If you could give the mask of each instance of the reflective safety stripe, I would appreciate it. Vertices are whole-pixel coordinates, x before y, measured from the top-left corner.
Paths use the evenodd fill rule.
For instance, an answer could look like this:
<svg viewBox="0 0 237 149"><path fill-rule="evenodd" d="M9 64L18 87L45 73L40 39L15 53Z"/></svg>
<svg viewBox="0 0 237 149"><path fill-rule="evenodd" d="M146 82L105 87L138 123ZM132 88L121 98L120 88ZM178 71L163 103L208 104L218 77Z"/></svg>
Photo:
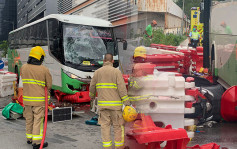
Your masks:
<svg viewBox="0 0 237 149"><path fill-rule="evenodd" d="M42 140L43 135L32 135L32 140Z"/></svg>
<svg viewBox="0 0 237 149"><path fill-rule="evenodd" d="M123 102L127 101L129 98L127 95L125 96L123 96L122 99Z"/></svg>
<svg viewBox="0 0 237 149"><path fill-rule="evenodd" d="M43 124L44 118L42 118L41 121L40 131L40 135L32 135L32 140L42 140L43 136Z"/></svg>
<svg viewBox="0 0 237 149"><path fill-rule="evenodd" d="M146 99L150 97L152 95L144 95L140 96L130 97L130 100L133 101L138 101Z"/></svg>
<svg viewBox="0 0 237 149"><path fill-rule="evenodd" d="M192 32L192 34L191 39L198 40L199 36L199 32Z"/></svg>
<svg viewBox="0 0 237 149"><path fill-rule="evenodd" d="M130 85L128 86L132 87L133 86L133 82L130 82Z"/></svg>
<svg viewBox="0 0 237 149"><path fill-rule="evenodd" d="M121 126L122 134L121 138L121 142L116 142L115 140L115 146L118 146L116 147L120 146L124 146L124 126Z"/></svg>
<svg viewBox="0 0 237 149"><path fill-rule="evenodd" d="M97 83L96 86L96 88L117 88L117 85L113 83Z"/></svg>
<svg viewBox="0 0 237 149"><path fill-rule="evenodd" d="M45 97L33 97L27 96L23 96L23 100L26 101L33 101L38 102L45 101ZM50 96L48 96L48 101L50 98Z"/></svg>
<svg viewBox="0 0 237 149"><path fill-rule="evenodd" d="M32 138L32 134L27 134L26 132L26 138L32 139L30 138Z"/></svg>
<svg viewBox="0 0 237 149"><path fill-rule="evenodd" d="M138 89L140 89L140 86L136 83L138 82L134 81L134 87Z"/></svg>
<svg viewBox="0 0 237 149"><path fill-rule="evenodd" d="M40 85L44 87L45 87L45 82L43 81L41 81L33 79L22 79L23 84L35 84Z"/></svg>
<svg viewBox="0 0 237 149"><path fill-rule="evenodd" d="M108 147L112 146L112 141L108 142L103 142L103 147Z"/></svg>
<svg viewBox="0 0 237 149"><path fill-rule="evenodd" d="M122 106L122 101L98 101L98 105L101 106Z"/></svg>
<svg viewBox="0 0 237 149"><path fill-rule="evenodd" d="M124 142L115 142L115 146L123 146L124 144Z"/></svg>

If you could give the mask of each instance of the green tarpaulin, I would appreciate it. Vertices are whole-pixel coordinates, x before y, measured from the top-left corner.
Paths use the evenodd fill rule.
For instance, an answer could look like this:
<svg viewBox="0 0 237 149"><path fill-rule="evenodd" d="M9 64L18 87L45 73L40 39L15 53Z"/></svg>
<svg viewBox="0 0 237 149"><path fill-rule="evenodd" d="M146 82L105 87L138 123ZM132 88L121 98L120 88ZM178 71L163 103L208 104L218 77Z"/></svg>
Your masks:
<svg viewBox="0 0 237 149"><path fill-rule="evenodd" d="M23 114L23 107L17 103L10 103L3 109L2 114L5 118L10 119L10 111L11 111L15 112L19 114Z"/></svg>

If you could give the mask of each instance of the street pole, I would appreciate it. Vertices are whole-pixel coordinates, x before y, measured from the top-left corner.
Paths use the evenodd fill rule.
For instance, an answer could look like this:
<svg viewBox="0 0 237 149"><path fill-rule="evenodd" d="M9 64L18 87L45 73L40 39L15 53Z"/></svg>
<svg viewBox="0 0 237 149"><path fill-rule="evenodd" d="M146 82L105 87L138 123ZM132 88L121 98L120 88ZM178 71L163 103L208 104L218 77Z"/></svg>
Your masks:
<svg viewBox="0 0 237 149"><path fill-rule="evenodd" d="M203 49L204 47L203 52L203 67L205 68L209 68L210 66L210 61L209 57L210 53L208 52L210 52L209 37L209 28L210 14L211 4L211 0L204 0L204 17L205 15L204 20L204 37L203 42L204 40Z"/></svg>
<svg viewBox="0 0 237 149"><path fill-rule="evenodd" d="M184 21L183 23L184 17L184 6L185 0L183 0L183 10L181 24L181 35L183 35L183 31Z"/></svg>

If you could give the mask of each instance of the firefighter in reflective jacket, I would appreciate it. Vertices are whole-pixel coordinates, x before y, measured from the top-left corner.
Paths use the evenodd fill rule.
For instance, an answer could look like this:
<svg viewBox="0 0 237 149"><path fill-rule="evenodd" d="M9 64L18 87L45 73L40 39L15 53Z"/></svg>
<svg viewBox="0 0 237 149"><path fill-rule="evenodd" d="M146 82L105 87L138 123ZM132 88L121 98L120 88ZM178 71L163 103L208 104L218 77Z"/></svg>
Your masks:
<svg viewBox="0 0 237 149"><path fill-rule="evenodd" d="M26 120L26 133L27 143L29 144L33 144L33 149L38 149L40 148L40 144L43 136L43 125L45 110L45 85L50 91L52 84L52 79L51 75L49 71L46 67L42 65L43 59L44 61L45 54L44 50L41 47L37 46L31 49L27 63L22 66L21 70L21 74L23 85L23 101L24 105L25 105L23 114ZM47 147L49 143L45 142L43 146L43 147ZM50 95L49 92L48 95Z"/></svg>
<svg viewBox="0 0 237 149"><path fill-rule="evenodd" d="M114 68L113 65L113 55L109 54L106 54L104 58L104 63L103 67L99 69L95 72L90 84L90 96L93 100L94 98L97 90L98 99L99 113L99 118L98 122L101 126L101 134L103 143L103 147L107 149L112 149L112 140L110 135L110 131L111 125L113 125L114 135L114 139L115 147L116 149L120 149L124 148L124 120L122 114L122 108L123 104L125 105L129 105L130 103L129 98L127 95L127 91L123 77L119 69Z"/></svg>

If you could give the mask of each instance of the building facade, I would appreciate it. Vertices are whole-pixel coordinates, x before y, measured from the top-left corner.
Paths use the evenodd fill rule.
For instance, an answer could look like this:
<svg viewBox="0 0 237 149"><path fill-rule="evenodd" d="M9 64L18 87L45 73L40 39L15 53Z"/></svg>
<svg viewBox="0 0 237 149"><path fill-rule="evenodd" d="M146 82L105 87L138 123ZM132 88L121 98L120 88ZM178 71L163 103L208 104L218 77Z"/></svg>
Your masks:
<svg viewBox="0 0 237 149"><path fill-rule="evenodd" d="M181 32L181 28L182 14L183 13L182 9L178 6L171 0L156 0L154 3L154 0L68 0L68 3L62 3L61 7L68 8L60 13L75 15L81 15L93 17L102 19L110 21L115 26L120 27L120 30L123 29L123 32L118 32L125 38L132 38L132 37L143 33L147 25L151 23L152 20L157 20L158 23L157 28L163 29L165 33L170 33L177 34Z"/></svg>
<svg viewBox="0 0 237 149"><path fill-rule="evenodd" d="M17 26L18 28L24 26L24 25L32 22L50 14L57 14L58 12L57 3L58 5L58 0L17 0Z"/></svg>
<svg viewBox="0 0 237 149"><path fill-rule="evenodd" d="M16 28L16 23L17 13L16 8L17 4L17 0L0 0L0 41L7 40L8 38L8 33L11 31Z"/></svg>

